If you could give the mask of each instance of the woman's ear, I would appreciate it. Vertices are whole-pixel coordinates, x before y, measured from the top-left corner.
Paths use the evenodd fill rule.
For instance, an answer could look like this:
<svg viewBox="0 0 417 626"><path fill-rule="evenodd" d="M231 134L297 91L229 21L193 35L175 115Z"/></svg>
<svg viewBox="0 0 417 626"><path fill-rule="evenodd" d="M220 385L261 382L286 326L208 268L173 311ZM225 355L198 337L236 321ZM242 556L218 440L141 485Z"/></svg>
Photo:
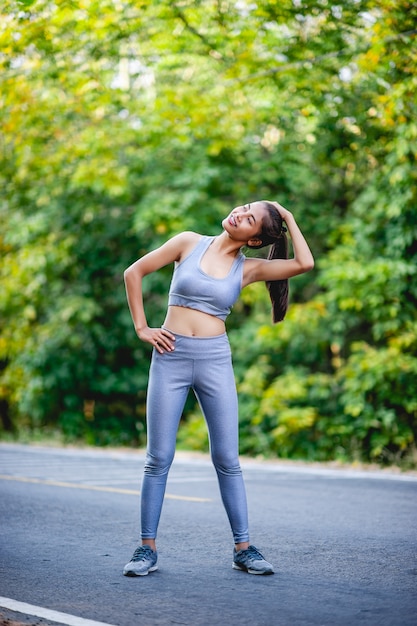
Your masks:
<svg viewBox="0 0 417 626"><path fill-rule="evenodd" d="M262 242L262 239L258 238L254 237L256 238L250 238L252 239L248 240L247 245L250 247L256 247L254 248L261 246Z"/></svg>

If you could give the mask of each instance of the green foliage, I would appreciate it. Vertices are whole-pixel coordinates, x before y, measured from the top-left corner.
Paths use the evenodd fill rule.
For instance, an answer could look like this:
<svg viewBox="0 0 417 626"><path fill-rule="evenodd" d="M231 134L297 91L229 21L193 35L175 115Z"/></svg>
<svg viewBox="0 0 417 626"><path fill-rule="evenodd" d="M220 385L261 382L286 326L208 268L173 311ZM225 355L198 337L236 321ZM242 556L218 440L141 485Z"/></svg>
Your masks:
<svg viewBox="0 0 417 626"><path fill-rule="evenodd" d="M322 460L334 458L403 462L414 453L417 427L415 380L417 280L416 148L417 142L415 6L407 0L354 0L342 3L329 0L158 2L55 2L10 1L0 9L0 123L0 179L2 184L0 246L0 411L3 433L59 429L67 439L83 439L95 445L145 443L145 392L150 351L136 339L126 305L122 277L125 266L178 231L188 229L215 234L232 204L260 198L276 198L293 210L316 256L316 271L291 281L291 307L284 323L272 327L265 286L255 284L244 291L228 323L241 402L242 452ZM163 319L171 271L165 270L146 278L145 295L149 323L159 326ZM204 421L190 401L179 437L180 445L207 447Z"/></svg>
<svg viewBox="0 0 417 626"><path fill-rule="evenodd" d="M347 418L345 435L351 438L354 445L365 454L367 458L376 459L382 458L388 462L398 462L414 441L414 437L417 413L417 399L415 395L415 383L417 372L417 359L415 355L415 339L414 342L414 355L403 354L400 342L394 342L384 349L376 349L363 342L353 345L352 354L346 364L338 374L343 382L341 398L344 414ZM414 324L414 337L416 328Z"/></svg>

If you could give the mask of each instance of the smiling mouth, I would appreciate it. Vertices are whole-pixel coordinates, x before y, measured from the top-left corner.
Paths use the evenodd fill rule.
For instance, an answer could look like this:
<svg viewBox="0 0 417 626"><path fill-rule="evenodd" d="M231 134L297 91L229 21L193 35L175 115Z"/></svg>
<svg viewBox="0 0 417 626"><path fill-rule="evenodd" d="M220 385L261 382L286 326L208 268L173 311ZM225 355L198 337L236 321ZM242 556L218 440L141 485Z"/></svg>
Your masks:
<svg viewBox="0 0 417 626"><path fill-rule="evenodd" d="M234 215L231 215L229 218L229 222L232 226L236 227L237 225L236 219Z"/></svg>

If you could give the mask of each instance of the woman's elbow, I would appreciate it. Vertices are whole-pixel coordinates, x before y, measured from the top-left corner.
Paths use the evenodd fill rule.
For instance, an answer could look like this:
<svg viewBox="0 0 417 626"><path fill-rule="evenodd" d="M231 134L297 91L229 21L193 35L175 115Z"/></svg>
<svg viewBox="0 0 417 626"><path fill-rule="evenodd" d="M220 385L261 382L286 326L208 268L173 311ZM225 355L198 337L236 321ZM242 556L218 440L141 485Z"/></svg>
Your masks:
<svg viewBox="0 0 417 626"><path fill-rule="evenodd" d="M132 276L133 272L133 265L131 265L124 270L123 275L124 282L127 283Z"/></svg>
<svg viewBox="0 0 417 626"><path fill-rule="evenodd" d="M315 263L313 256L307 265L306 270L306 271L310 271L314 269Z"/></svg>
<svg viewBox="0 0 417 626"><path fill-rule="evenodd" d="M139 259L125 269L123 275L125 284L135 284L143 278L147 274L143 270L142 264Z"/></svg>
<svg viewBox="0 0 417 626"><path fill-rule="evenodd" d="M301 265L302 271L303 272L305 273L311 271L314 267L315 264L313 256L310 256L310 257L304 260L303 261Z"/></svg>

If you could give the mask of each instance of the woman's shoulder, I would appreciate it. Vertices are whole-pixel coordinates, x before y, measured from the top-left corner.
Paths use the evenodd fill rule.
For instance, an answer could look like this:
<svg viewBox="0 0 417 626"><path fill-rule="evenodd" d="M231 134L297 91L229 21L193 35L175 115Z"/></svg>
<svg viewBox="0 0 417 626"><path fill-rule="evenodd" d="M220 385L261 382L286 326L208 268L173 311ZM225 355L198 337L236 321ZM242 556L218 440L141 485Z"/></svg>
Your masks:
<svg viewBox="0 0 417 626"><path fill-rule="evenodd" d="M203 235L200 234L193 231L184 231L175 236L180 241L181 241L185 243L193 243L197 242L203 238Z"/></svg>
<svg viewBox="0 0 417 626"><path fill-rule="evenodd" d="M203 239L203 235L192 231L184 231L174 236L168 241L171 242L178 247L183 248L187 248L197 245L199 241Z"/></svg>
<svg viewBox="0 0 417 626"><path fill-rule="evenodd" d="M183 231L174 237L175 240L180 251L179 259L178 260L179 262L186 258L198 245L205 237L202 235L193 231Z"/></svg>

